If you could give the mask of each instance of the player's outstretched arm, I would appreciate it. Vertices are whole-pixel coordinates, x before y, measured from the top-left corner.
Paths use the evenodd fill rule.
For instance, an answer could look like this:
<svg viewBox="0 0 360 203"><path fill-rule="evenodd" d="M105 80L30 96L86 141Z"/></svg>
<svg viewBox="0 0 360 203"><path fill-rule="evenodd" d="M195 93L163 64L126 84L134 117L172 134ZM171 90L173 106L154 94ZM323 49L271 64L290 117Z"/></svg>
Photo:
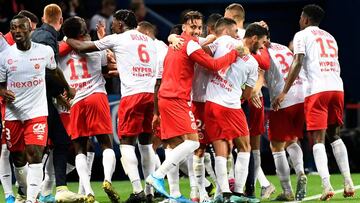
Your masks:
<svg viewBox="0 0 360 203"><path fill-rule="evenodd" d="M94 42L90 41L86 41L78 40L70 38L69 38L65 41L77 52L88 52L99 51L99 49L95 46Z"/></svg>
<svg viewBox="0 0 360 203"><path fill-rule="evenodd" d="M293 83L298 76L300 72L303 62L305 54L295 54L294 57L292 64L291 64L288 76L286 80L286 82L282 92L276 97L272 105L273 105L273 108L275 111L279 109L281 102L284 100L285 96L291 87Z"/></svg>

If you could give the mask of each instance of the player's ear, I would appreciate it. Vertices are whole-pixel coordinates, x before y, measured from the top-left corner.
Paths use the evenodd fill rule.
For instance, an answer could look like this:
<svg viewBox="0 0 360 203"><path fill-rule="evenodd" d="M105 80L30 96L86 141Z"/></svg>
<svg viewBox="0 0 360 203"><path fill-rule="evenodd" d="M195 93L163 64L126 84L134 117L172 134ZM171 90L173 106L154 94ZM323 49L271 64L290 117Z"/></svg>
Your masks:
<svg viewBox="0 0 360 203"><path fill-rule="evenodd" d="M185 30L185 25L183 23L182 28L183 33Z"/></svg>

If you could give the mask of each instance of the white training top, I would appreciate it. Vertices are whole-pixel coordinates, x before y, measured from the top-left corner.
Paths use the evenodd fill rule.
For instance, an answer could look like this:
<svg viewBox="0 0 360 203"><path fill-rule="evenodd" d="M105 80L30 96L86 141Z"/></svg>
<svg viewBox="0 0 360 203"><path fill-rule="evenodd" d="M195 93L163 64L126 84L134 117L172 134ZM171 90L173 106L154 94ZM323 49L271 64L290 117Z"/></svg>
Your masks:
<svg viewBox="0 0 360 203"><path fill-rule="evenodd" d="M121 83L121 97L132 95L139 93L153 93L156 80L156 75L157 59L156 46L154 40L136 30L130 30L123 33L109 35L100 40L94 42L95 46L100 50L111 49L114 53L116 57L116 61Z"/></svg>
<svg viewBox="0 0 360 203"><path fill-rule="evenodd" d="M285 82L289 72L289 69L293 60L293 53L286 46L272 42L268 49L271 61L270 62L270 69L265 72L265 76L266 84L269 90L271 104L275 99L282 91L285 85ZM304 102L306 83L306 79L304 75L304 71L301 70L298 78L294 82L288 93L286 95L283 102L281 104L280 109L284 108L300 103ZM269 107L272 109L272 106Z"/></svg>
<svg viewBox="0 0 360 203"><path fill-rule="evenodd" d="M316 26L309 26L303 30L296 33L294 37L293 43L294 47L294 54L305 54L303 65L304 71L309 84L306 92L305 96L309 96L320 92L329 91L343 91L343 84L342 80L340 76L340 67L338 59L338 47L336 41L332 35Z"/></svg>
<svg viewBox="0 0 360 203"><path fill-rule="evenodd" d="M96 92L104 93L106 94L105 84L105 80L103 77L101 67L107 65L106 51L102 51L92 52L84 54L79 54L74 51L72 51L65 56L60 58L59 63L60 67L63 71L65 77L67 81L71 87L76 89L76 94L74 98L71 102L72 105Z"/></svg>
<svg viewBox="0 0 360 203"><path fill-rule="evenodd" d="M54 53L51 47L37 43L31 42L31 47L29 50L25 51L18 50L15 44L11 46L2 53L0 57L0 82L7 82L7 89L15 93L15 100L11 103L8 102L6 106L5 120L16 120L25 121L34 118L48 115L45 80L45 68L52 69L56 69L56 63L54 57Z"/></svg>
<svg viewBox="0 0 360 203"><path fill-rule="evenodd" d="M162 41L157 39L154 40L155 43L157 55L157 62L156 75L156 79L160 79L162 78L163 70L164 60L168 50L168 46Z"/></svg>
<svg viewBox="0 0 360 203"><path fill-rule="evenodd" d="M241 87L244 84L250 87L254 87L256 82L258 78L258 64L256 60L250 55L246 55L242 57L238 57L237 61L230 66L230 68L226 68L219 71L211 76L210 77L206 92L207 100L229 108L237 109L241 109L241 103L240 99L242 95L242 91ZM224 55L232 50L239 42L239 41L229 36L221 36L213 42L217 48L214 54L214 58L218 58Z"/></svg>

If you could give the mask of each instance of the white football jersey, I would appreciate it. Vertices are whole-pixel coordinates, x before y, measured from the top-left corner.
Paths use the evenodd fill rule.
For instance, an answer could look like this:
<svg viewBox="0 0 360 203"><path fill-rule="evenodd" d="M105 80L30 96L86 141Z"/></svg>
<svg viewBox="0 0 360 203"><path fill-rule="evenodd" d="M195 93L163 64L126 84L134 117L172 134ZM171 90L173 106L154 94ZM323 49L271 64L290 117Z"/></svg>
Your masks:
<svg viewBox="0 0 360 203"><path fill-rule="evenodd" d="M9 46L3 35L0 33L0 53L9 47Z"/></svg>
<svg viewBox="0 0 360 203"><path fill-rule="evenodd" d="M243 28L238 28L237 32L238 36L239 39L242 40L244 38L246 30Z"/></svg>
<svg viewBox="0 0 360 203"><path fill-rule="evenodd" d="M155 42L157 54L157 60L156 75L156 79L161 79L162 77L163 72L163 68L164 60L168 50L168 46L162 41L157 39L154 40Z"/></svg>
<svg viewBox="0 0 360 203"><path fill-rule="evenodd" d="M105 80L103 77L101 67L107 65L106 51L102 51L92 52L84 54L79 54L72 50L70 53L65 56L60 58L59 65L62 70L67 81L71 87L76 89L76 94L74 98L71 103L72 105L96 92L106 93L105 84Z"/></svg>
<svg viewBox="0 0 360 203"><path fill-rule="evenodd" d="M56 69L56 63L54 57L54 53L51 47L37 43L31 42L31 47L29 50L25 51L18 50L15 44L11 46L2 53L0 57L0 82L7 82L7 89L15 93L15 99L12 103L8 102L6 106L5 120L18 120L23 121L42 116L48 116L45 80L45 68Z"/></svg>
<svg viewBox="0 0 360 203"><path fill-rule="evenodd" d="M194 73L192 87L192 101L201 102L205 102L206 100L206 94L207 86L209 81L209 77L212 75L211 71L208 70L202 67L196 63L194 69Z"/></svg>
<svg viewBox="0 0 360 203"><path fill-rule="evenodd" d="M121 97L132 95L139 93L153 93L156 80L156 75L157 59L156 46L154 40L136 30L130 30L120 34L114 34L107 36L100 40L94 42L96 47L100 50L111 49L115 53L117 66L121 83Z"/></svg>
<svg viewBox="0 0 360 203"><path fill-rule="evenodd" d="M270 69L265 72L265 76L266 84L269 90L270 98L271 104L277 96L281 93L285 85L285 82L288 75L291 64L293 60L293 53L286 46L272 42L268 49L271 61L270 62ZM304 75L304 71L301 70L298 78L294 82L288 93L286 95L284 100L281 104L280 108L284 108L300 103L304 102L306 83L306 79Z"/></svg>
<svg viewBox="0 0 360 203"><path fill-rule="evenodd" d="M338 59L338 47L336 41L332 35L316 26L309 26L303 30L296 33L294 37L293 43L294 49L294 54L305 54L303 65L304 71L309 84L305 96L309 96L320 92L329 91L343 91L343 84L342 80L340 76L340 67Z"/></svg>
<svg viewBox="0 0 360 203"><path fill-rule="evenodd" d="M207 88L206 94L207 100L229 108L237 109L241 109L241 103L240 99L242 95L242 90L241 88L244 84L250 87L254 87L256 82L258 78L258 64L256 60L250 55L246 55L242 57L238 57L237 61L229 67L214 73L210 76L209 81ZM232 50L239 42L239 41L229 36L221 36L213 42L217 48L214 54L214 58L218 58L226 54Z"/></svg>

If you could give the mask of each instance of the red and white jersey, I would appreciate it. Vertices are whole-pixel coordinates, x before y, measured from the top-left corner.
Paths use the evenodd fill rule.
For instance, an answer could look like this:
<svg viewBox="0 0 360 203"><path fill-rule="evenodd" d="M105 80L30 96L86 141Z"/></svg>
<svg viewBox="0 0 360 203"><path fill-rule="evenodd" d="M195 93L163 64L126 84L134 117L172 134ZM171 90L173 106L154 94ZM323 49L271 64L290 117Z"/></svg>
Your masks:
<svg viewBox="0 0 360 203"><path fill-rule="evenodd" d="M286 46L272 42L268 50L271 59L270 64L270 69L265 72L265 76L266 84L269 90L270 98L271 104L277 96L281 93L285 85L285 82L288 75L291 64L293 60L293 53ZM281 104L281 109L300 103L304 102L306 84L306 80L303 69L301 70L298 78L294 82L288 93L286 95L283 102ZM273 107L270 105L271 109Z"/></svg>
<svg viewBox="0 0 360 203"><path fill-rule="evenodd" d="M250 87L254 87L256 82L258 78L258 64L254 57L250 55L246 55L242 57L238 57L235 63L231 64L230 68L225 68L217 72L215 72L210 76L209 81L206 92L207 100L225 107L236 109L241 109L241 103L240 99L242 95L242 90L241 88L244 84ZM239 42L239 41L229 36L221 36L213 42L217 48L214 54L214 58L218 58L224 55L234 48Z"/></svg>
<svg viewBox="0 0 360 203"><path fill-rule="evenodd" d="M72 105L96 92L106 93L105 84L105 80L102 74L102 67L107 65L106 51L102 51L92 52L84 54L79 54L74 51L72 51L65 56L60 58L59 65L62 70L67 81L71 87L76 89L76 94L74 98L71 102Z"/></svg>
<svg viewBox="0 0 360 203"><path fill-rule="evenodd" d="M6 40L2 34L1 32L0 35L0 53L5 50L5 49L9 47L9 46Z"/></svg>
<svg viewBox="0 0 360 203"><path fill-rule="evenodd" d="M30 50L24 51L18 50L15 44L3 52L0 57L0 82L7 82L7 89L15 93L15 100L11 103L8 102L6 106L5 120L16 120L25 121L34 118L48 115L46 94L45 77L45 68L56 69L56 63L54 57L54 53L51 47L44 45L32 42Z"/></svg>
<svg viewBox="0 0 360 203"><path fill-rule="evenodd" d="M121 83L121 95L122 97L146 92L153 93L156 80L156 75L157 59L156 46L154 40L136 30L130 30L123 33L109 35L100 40L94 42L95 46L100 50L111 49L115 53L117 66Z"/></svg>
<svg viewBox="0 0 360 203"><path fill-rule="evenodd" d="M340 67L338 59L338 47L336 41L332 35L316 26L309 26L303 30L296 33L294 37L293 43L294 49L294 54L305 54L303 65L304 71L309 84L305 95L306 97L320 92L329 91L343 91L343 84L342 80L340 76Z"/></svg>
<svg viewBox="0 0 360 203"><path fill-rule="evenodd" d="M168 46L162 41L157 39L154 39L157 53L157 62L156 75L156 79L161 79L162 77L163 72L163 68L164 60L168 50Z"/></svg>
<svg viewBox="0 0 360 203"><path fill-rule="evenodd" d="M193 81L192 86L192 101L199 102L206 102L206 93L207 87L209 80L209 78L212 74L212 72L202 67L198 64L195 64L194 71Z"/></svg>

